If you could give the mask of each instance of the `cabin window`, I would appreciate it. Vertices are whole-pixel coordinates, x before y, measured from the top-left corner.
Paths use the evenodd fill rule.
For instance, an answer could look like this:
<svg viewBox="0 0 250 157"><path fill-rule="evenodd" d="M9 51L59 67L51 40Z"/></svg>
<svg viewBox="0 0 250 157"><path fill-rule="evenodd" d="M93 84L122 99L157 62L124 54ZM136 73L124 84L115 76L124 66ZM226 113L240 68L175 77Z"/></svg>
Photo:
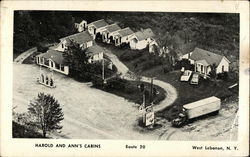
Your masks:
<svg viewBox="0 0 250 157"><path fill-rule="evenodd" d="M201 70L202 74L203 72L204 68L203 70L203 65L201 65Z"/></svg>
<svg viewBox="0 0 250 157"><path fill-rule="evenodd" d="M224 64L222 67L222 72L224 72Z"/></svg>
<svg viewBox="0 0 250 157"><path fill-rule="evenodd" d="M60 69L60 68L59 64L56 64L55 62L55 67L56 69Z"/></svg>
<svg viewBox="0 0 250 157"><path fill-rule="evenodd" d="M44 64L48 66L49 66L49 60L46 59Z"/></svg>
<svg viewBox="0 0 250 157"><path fill-rule="evenodd" d="M64 48L64 45L62 43L62 48Z"/></svg>
<svg viewBox="0 0 250 157"><path fill-rule="evenodd" d="M51 60L49 60L50 64L50 67L53 68L54 68L54 62Z"/></svg>
<svg viewBox="0 0 250 157"><path fill-rule="evenodd" d="M45 75L41 74L41 82L44 83L44 76Z"/></svg>
<svg viewBox="0 0 250 157"><path fill-rule="evenodd" d="M49 83L49 79L47 75L46 77L46 85L50 84Z"/></svg>
<svg viewBox="0 0 250 157"><path fill-rule="evenodd" d="M50 86L53 87L54 86L54 82L52 78L50 80Z"/></svg>
<svg viewBox="0 0 250 157"><path fill-rule="evenodd" d="M61 71L64 71L64 67L65 66L61 65Z"/></svg>

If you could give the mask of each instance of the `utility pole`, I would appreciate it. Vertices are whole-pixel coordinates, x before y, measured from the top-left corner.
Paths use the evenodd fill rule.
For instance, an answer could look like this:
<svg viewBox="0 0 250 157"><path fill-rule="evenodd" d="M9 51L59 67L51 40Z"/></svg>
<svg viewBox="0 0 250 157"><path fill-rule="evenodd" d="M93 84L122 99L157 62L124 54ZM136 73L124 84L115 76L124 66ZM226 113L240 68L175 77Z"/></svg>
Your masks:
<svg viewBox="0 0 250 157"><path fill-rule="evenodd" d="M150 93L150 103L151 103L153 99L153 95L152 97L153 93L152 95L153 89L153 78L151 78L151 82Z"/></svg>
<svg viewBox="0 0 250 157"><path fill-rule="evenodd" d="M144 109L145 107L145 93L143 93L143 102L142 103Z"/></svg>
<svg viewBox="0 0 250 157"><path fill-rule="evenodd" d="M103 82L105 78L104 77L104 68L105 70L104 65L104 59L102 59L102 76Z"/></svg>
<svg viewBox="0 0 250 157"><path fill-rule="evenodd" d="M152 77L151 79L151 83L150 94L150 105L153 101L153 79L157 78L156 77Z"/></svg>

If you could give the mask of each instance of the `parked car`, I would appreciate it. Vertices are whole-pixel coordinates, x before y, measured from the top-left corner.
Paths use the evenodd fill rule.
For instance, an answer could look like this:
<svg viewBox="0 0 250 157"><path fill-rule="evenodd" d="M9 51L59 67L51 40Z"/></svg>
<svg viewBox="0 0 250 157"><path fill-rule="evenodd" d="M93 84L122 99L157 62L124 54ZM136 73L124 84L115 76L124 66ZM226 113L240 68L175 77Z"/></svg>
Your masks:
<svg viewBox="0 0 250 157"><path fill-rule="evenodd" d="M191 77L192 71L188 70L187 71L186 69L181 77L180 81L189 81L190 77Z"/></svg>
<svg viewBox="0 0 250 157"><path fill-rule="evenodd" d="M192 78L190 82L190 84L198 84L199 82L199 74L195 73L192 75Z"/></svg>

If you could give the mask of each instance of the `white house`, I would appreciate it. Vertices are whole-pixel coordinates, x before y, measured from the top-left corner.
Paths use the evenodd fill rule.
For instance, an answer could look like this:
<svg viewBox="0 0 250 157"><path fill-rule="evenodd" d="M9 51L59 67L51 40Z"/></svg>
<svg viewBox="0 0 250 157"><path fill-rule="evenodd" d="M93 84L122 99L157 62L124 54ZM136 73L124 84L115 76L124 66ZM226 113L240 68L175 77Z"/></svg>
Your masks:
<svg viewBox="0 0 250 157"><path fill-rule="evenodd" d="M149 44L149 43L153 41L154 34L150 28L147 28L149 29L142 30L135 33L134 34L131 38L130 42L129 45L130 43L130 48L136 50L141 50L146 48Z"/></svg>
<svg viewBox="0 0 250 157"><path fill-rule="evenodd" d="M115 41L115 46L118 46L122 44L129 44L129 43L131 39L134 34L134 32L128 27L123 29L122 29L117 32L117 33L113 35L114 43Z"/></svg>
<svg viewBox="0 0 250 157"><path fill-rule="evenodd" d="M60 39L60 43L53 49L56 50L61 51L65 51L66 48L67 50L68 45L72 42L79 44L82 49L84 49L92 46L93 44L93 37L86 31L82 31L84 32L77 33Z"/></svg>
<svg viewBox="0 0 250 157"><path fill-rule="evenodd" d="M65 66L64 60L63 53L60 52L55 50L49 50L45 53L43 53L36 56L36 62L37 64L42 66L47 67L53 70L61 73L67 75L69 74L69 68L66 64Z"/></svg>
<svg viewBox="0 0 250 157"><path fill-rule="evenodd" d="M156 40L152 40L149 44L149 53L155 53L156 52L158 47L159 47L158 42L157 44Z"/></svg>
<svg viewBox="0 0 250 157"><path fill-rule="evenodd" d="M86 53L89 58L88 61L90 63L92 63L103 60L104 49L101 47L97 45L93 45L95 46L92 46L86 49Z"/></svg>
<svg viewBox="0 0 250 157"><path fill-rule="evenodd" d="M227 72L229 71L229 67L230 61L224 56L213 53L199 48L196 48L191 52L182 56L181 58L190 60L190 63L195 65L195 72L199 72L201 74L208 75L211 70L213 65L215 65L216 69L216 74L222 73L223 72Z"/></svg>
<svg viewBox="0 0 250 157"><path fill-rule="evenodd" d="M112 24L107 26L106 26L104 31L102 33L102 41L108 43L110 43L112 35L113 34L121 29L117 24Z"/></svg>
<svg viewBox="0 0 250 157"><path fill-rule="evenodd" d="M104 19L100 19L102 20L95 21L91 23L88 24L88 31L95 40L96 38L97 37L101 37L103 31L105 31L105 27L109 25Z"/></svg>
<svg viewBox="0 0 250 157"><path fill-rule="evenodd" d="M79 23L75 23L75 28L79 31L77 32L81 32L87 30L87 21L83 20Z"/></svg>

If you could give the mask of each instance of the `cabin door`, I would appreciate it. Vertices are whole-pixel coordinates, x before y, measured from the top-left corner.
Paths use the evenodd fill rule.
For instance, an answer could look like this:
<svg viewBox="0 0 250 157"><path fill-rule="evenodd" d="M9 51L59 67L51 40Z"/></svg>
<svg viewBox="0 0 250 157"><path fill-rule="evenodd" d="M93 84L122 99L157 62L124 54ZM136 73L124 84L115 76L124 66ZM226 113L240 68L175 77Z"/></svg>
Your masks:
<svg viewBox="0 0 250 157"><path fill-rule="evenodd" d="M55 66L53 61L51 60L49 60L49 67L54 68L54 66Z"/></svg>

